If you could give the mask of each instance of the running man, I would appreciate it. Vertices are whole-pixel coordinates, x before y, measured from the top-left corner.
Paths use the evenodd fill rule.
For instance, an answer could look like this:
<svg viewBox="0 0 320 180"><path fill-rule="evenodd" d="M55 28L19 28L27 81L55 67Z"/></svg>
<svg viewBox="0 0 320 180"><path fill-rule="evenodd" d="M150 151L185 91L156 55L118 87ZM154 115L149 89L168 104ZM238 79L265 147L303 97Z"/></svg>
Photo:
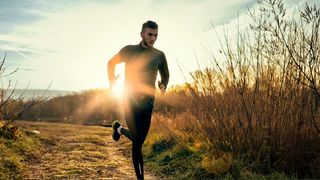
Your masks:
<svg viewBox="0 0 320 180"><path fill-rule="evenodd" d="M158 86L162 92L165 92L169 79L169 72L166 58L163 52L153 47L158 35L158 24L152 21L147 21L142 25L142 29L140 35L142 39L140 43L136 45L129 45L124 47L113 57L108 61L108 74L111 87L115 84L116 80L114 73L116 64L124 62L125 64L125 81L124 106L125 118L128 128L128 129L123 128L119 121L114 121L112 125L113 129L113 133L112 137L116 141L120 140L121 133L132 141L132 156L135 172L138 179L144 179L143 161L142 152L142 146L148 133L151 121L151 118L154 105L155 83L158 71L159 71L162 80L158 82Z"/></svg>

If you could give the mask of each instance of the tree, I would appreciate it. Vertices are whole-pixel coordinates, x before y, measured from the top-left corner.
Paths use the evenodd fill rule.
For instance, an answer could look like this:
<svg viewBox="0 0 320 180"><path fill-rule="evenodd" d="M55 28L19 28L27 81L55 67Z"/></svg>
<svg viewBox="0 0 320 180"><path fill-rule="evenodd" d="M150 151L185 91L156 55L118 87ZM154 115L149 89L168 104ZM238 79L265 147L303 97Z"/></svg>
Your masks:
<svg viewBox="0 0 320 180"><path fill-rule="evenodd" d="M17 120L22 116L25 111L33 106L42 102L46 100L45 94L47 91L41 96L39 97L34 97L26 102L23 98L25 91L20 94L17 98L13 97L13 96L15 92L17 83L15 86L11 86L11 82L10 80L7 86L8 87L0 87L0 119L2 119L5 121L3 126L0 128L4 129L7 128L10 124ZM18 69L13 70L12 72L6 73L6 67L4 67L5 62L6 58L6 52L0 64L0 80L4 77L10 76L18 71ZM24 89L27 90L28 86ZM49 86L47 90L49 89L50 85Z"/></svg>

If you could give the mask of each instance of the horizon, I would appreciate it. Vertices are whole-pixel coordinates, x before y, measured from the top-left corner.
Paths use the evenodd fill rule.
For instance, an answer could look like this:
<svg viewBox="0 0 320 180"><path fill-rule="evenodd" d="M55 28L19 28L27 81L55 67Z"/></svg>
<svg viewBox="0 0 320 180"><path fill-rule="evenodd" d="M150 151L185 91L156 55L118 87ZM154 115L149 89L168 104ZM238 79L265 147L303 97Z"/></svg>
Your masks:
<svg viewBox="0 0 320 180"><path fill-rule="evenodd" d="M233 29L241 24L241 28L245 28L248 24L247 10L257 7L257 0L237 0L230 2L219 0L212 1L206 0L197 2L187 1L140 1L142 5L128 0L118 1L61 1L57 2L47 1L38 1L18 0L20 1L0 2L0 59L7 53L5 65L9 73L18 68L18 72L9 77L3 77L3 84L7 84L9 80L17 82L17 88L24 89L30 82L29 89L46 89L50 84L53 89L69 91L80 91L91 89L107 88L109 84L107 78L107 61L124 46L128 44L136 44L140 42L140 32L142 23L150 19L156 21L159 25L159 37L154 47L161 50L166 54L171 76L169 82L170 86L190 81L190 77L184 77L190 73L210 66L210 56L205 48L209 48L213 53L217 53L220 47L217 37L223 34L224 28L232 30L228 33L234 34ZM287 9L295 9L298 5L307 2L296 0L284 0ZM211 22L216 26L217 34L215 34ZM123 71L119 67L118 74Z"/></svg>

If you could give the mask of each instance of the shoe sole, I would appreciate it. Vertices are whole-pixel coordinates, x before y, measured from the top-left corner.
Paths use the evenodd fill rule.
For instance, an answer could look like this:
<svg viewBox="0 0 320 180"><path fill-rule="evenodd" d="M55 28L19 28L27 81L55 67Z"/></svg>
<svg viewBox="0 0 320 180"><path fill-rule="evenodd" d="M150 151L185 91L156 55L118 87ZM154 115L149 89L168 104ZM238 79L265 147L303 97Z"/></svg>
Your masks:
<svg viewBox="0 0 320 180"><path fill-rule="evenodd" d="M119 124L118 127L122 125L118 122L120 121L116 121L112 124L113 134L112 132L112 137L115 141L119 141L120 137L120 135L117 131L116 126L116 124Z"/></svg>

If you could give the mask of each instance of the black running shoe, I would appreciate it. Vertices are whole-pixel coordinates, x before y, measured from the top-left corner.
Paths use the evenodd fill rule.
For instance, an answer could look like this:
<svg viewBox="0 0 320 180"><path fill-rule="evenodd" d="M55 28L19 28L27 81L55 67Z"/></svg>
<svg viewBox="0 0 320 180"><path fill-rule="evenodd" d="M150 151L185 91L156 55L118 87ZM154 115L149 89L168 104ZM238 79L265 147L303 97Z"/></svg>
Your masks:
<svg viewBox="0 0 320 180"><path fill-rule="evenodd" d="M116 121L113 121L112 126L113 132L112 137L115 141L119 141L120 137L121 134L118 133L117 128L121 126L120 122L118 120L114 120Z"/></svg>

